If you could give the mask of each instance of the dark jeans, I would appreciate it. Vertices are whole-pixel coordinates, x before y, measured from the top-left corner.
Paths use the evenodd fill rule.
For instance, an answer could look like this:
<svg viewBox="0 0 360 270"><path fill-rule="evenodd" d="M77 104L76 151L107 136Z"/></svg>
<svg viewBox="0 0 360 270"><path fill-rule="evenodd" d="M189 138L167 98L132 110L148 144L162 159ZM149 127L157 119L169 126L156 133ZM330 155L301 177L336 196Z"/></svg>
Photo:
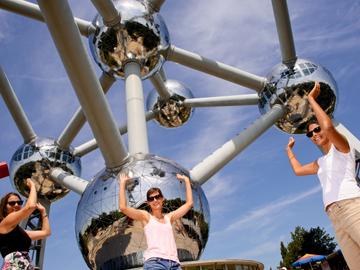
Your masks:
<svg viewBox="0 0 360 270"><path fill-rule="evenodd" d="M181 268L179 263L171 260L159 258L149 258L151 259L146 260L144 264L144 270L181 270Z"/></svg>

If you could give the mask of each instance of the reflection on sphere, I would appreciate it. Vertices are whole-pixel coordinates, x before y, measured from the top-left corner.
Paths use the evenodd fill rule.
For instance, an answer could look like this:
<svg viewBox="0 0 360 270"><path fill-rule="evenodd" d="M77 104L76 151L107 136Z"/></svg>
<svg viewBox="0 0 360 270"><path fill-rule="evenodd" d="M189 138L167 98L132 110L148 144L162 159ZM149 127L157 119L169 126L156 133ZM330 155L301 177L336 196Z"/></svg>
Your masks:
<svg viewBox="0 0 360 270"><path fill-rule="evenodd" d="M169 45L169 36L167 28L162 18L159 13L149 13L143 1L133 0L114 1L114 5L121 15L121 20L120 25L109 27L105 26L101 16L96 16L93 23L96 27L95 33L89 36L89 42L93 57L103 71L114 75L120 78L124 78L124 65L129 61L135 60L141 64L141 75L143 79L147 78L160 69L165 59L160 54L159 50L166 49Z"/></svg>
<svg viewBox="0 0 360 270"><path fill-rule="evenodd" d="M38 197L52 202L65 196L69 191L69 190L49 179L50 168L58 167L76 176L80 176L81 168L80 158L73 155L71 150L63 150L59 148L54 140L49 138L36 138L36 140L30 143L21 145L16 151L13 156L10 163L10 177L12 180L14 188L20 193L25 196L28 196L28 189L26 186L26 179L31 178L35 184L38 195Z"/></svg>
<svg viewBox="0 0 360 270"><path fill-rule="evenodd" d="M308 60L302 59L298 59L292 71L286 65L282 64L276 65L267 77L268 83L260 94L259 105L260 112L264 114L270 110L274 104L286 104L288 111L286 115L276 123L276 126L283 131L292 134L306 133L306 125L314 116L306 97L313 87L315 81L320 82L321 92L317 99L319 104L328 115L332 116L335 109L337 97L337 85L331 73L325 68Z"/></svg>
<svg viewBox="0 0 360 270"><path fill-rule="evenodd" d="M96 175L83 194L77 208L76 217L76 234L79 246L86 262L91 269L124 269L141 266L143 262L143 252L146 248L146 241L141 222L130 219L121 213L118 209L118 196L119 188L117 178L117 173L122 172L132 174L132 179L127 186L127 200L128 206L149 211L146 202L146 192L152 187L159 187L165 197L164 208L165 213L175 210L186 201L185 184L180 182L176 177L177 173L189 175L187 171L175 162L153 155L139 155L132 157L120 170L110 171L105 169ZM179 259L182 261L198 259L205 247L208 238L210 217L208 203L200 185L192 182L192 188L194 200L194 206L184 217L173 224L173 228L178 251Z"/></svg>
<svg viewBox="0 0 360 270"><path fill-rule="evenodd" d="M164 82L167 89L172 95L168 100L164 100L160 98L160 97L155 89L152 90L147 98L147 110L152 110L156 112L155 119L161 126L169 128L174 128L179 127L185 124L190 118L194 109L184 105L183 102L185 99L194 97L190 89L182 83L178 81L172 80L168 80Z"/></svg>

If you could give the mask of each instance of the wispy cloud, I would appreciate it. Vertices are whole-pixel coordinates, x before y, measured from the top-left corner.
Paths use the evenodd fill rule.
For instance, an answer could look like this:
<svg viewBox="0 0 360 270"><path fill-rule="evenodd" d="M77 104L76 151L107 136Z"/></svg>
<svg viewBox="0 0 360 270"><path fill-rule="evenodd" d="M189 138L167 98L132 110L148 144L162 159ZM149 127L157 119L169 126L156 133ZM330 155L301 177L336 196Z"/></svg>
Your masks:
<svg viewBox="0 0 360 270"><path fill-rule="evenodd" d="M247 214L241 217L237 220L231 223L224 231L241 230L249 224L261 224L262 220L269 217L271 218L281 210L292 204L296 203L304 199L317 193L321 190L321 186L317 186L306 191L296 194L292 194L280 199L273 202L268 203L264 206L248 212Z"/></svg>
<svg viewBox="0 0 360 270"><path fill-rule="evenodd" d="M7 37L11 28L10 27L7 21L6 16L6 12L1 10L0 11L0 42L3 42Z"/></svg>
<svg viewBox="0 0 360 270"><path fill-rule="evenodd" d="M37 82L46 83L59 83L68 82L69 80L70 79L66 76L62 77L48 77L50 76L42 77L30 75L13 75L9 74L8 76L10 79L35 81Z"/></svg>
<svg viewBox="0 0 360 270"><path fill-rule="evenodd" d="M255 246L249 249L246 249L246 251L242 252L239 254L238 255L239 258L249 258L260 257L261 255L268 254L275 252L278 252L279 248L279 242L277 238L276 240L278 241L273 240L267 241Z"/></svg>

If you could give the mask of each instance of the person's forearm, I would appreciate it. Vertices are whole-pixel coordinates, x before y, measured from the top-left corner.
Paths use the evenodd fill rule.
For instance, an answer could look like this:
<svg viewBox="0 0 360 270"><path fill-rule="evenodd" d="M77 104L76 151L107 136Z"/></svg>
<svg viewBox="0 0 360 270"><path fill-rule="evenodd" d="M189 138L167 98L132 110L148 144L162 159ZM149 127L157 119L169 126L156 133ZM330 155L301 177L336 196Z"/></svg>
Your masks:
<svg viewBox="0 0 360 270"><path fill-rule="evenodd" d="M119 200L119 208L120 210L125 209L127 208L126 195L125 189L125 185L124 181L121 181L120 183Z"/></svg>
<svg viewBox="0 0 360 270"><path fill-rule="evenodd" d="M37 198L37 193L36 189L35 184L31 184L29 195L26 203L26 206L32 209L35 209L36 208Z"/></svg>
<svg viewBox="0 0 360 270"><path fill-rule="evenodd" d="M311 107L320 126L324 129L326 129L333 126L332 122L330 118L317 102L313 97L308 97L308 100Z"/></svg>
<svg viewBox="0 0 360 270"><path fill-rule="evenodd" d="M48 237L51 233L51 231L49 222L49 218L46 212L42 213L41 212L42 224L42 231L44 231Z"/></svg>
<svg viewBox="0 0 360 270"><path fill-rule="evenodd" d="M302 166L300 162L296 159L296 157L291 148L288 148L287 151L288 158L291 166L293 170L296 175L299 173L299 170Z"/></svg>
<svg viewBox="0 0 360 270"><path fill-rule="evenodd" d="M186 203L192 206L193 204L193 199L192 192L191 183L189 179L185 181L186 191Z"/></svg>

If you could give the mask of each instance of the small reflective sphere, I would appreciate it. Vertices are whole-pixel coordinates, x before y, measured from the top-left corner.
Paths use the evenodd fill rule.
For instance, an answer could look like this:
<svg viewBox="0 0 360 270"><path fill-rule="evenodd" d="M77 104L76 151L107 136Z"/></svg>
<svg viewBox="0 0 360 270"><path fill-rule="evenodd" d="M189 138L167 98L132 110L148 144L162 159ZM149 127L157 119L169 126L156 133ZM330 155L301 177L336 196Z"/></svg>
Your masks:
<svg viewBox="0 0 360 270"><path fill-rule="evenodd" d="M292 71L286 65L282 64L276 65L267 77L268 83L259 96L259 110L263 115L267 112L276 104L286 104L288 111L285 116L276 123L276 126L283 131L292 134L305 133L307 124L310 119L315 117L307 100L307 96L313 87L315 81L320 82L321 93L316 99L319 104L330 117L335 109L337 97L337 85L331 73L325 68L308 60L302 59L298 59Z"/></svg>
<svg viewBox="0 0 360 270"><path fill-rule="evenodd" d="M175 210L186 201L185 185L176 178L177 173L189 175L187 171L175 162L153 155L135 155L122 168L114 171L104 170L97 174L87 187L80 200L77 208L75 232L82 255L90 269L101 269L105 270L120 269L127 269L141 266L143 262L143 251L147 248L142 223L128 218L120 212L118 206L119 187L117 176L120 172L128 173L132 178L127 186L127 204L132 207L149 211L146 201L146 192L152 187L160 188L165 198L164 207L165 213ZM182 219L173 224L173 229L177 246L180 261L197 260L204 249L208 238L210 217L208 203L200 185L192 183L194 206Z"/></svg>
<svg viewBox="0 0 360 270"><path fill-rule="evenodd" d="M181 126L187 122L190 118L193 111L193 108L184 105L182 101L188 98L192 98L194 97L190 89L183 84L177 81L173 80L167 80L165 84L168 90L172 95L170 99L166 100L161 99L155 89L152 90L147 98L147 109L152 110L156 112L155 119L161 126L169 128L175 128Z"/></svg>
<svg viewBox="0 0 360 270"><path fill-rule="evenodd" d="M21 145L16 151L12 157L10 164L10 177L12 180L14 188L23 195L27 197L28 195L28 189L26 185L26 179L29 178L35 183L38 197L52 202L65 196L70 191L49 179L49 172L51 168L58 167L76 176L80 176L81 172L81 167L80 158L73 155L71 150L63 150L58 147L53 139L47 138L36 138L36 140L30 143Z"/></svg>
<svg viewBox="0 0 360 270"><path fill-rule="evenodd" d="M114 75L120 78L124 78L124 66L128 61L137 60L141 65L141 75L143 79L147 78L160 69L164 61L163 55L162 57L159 51L165 49L169 46L169 34L166 26L162 18L159 13L149 13L144 2L137 0L118 0L113 2L116 8L121 14L121 21L120 25L113 27L109 27L105 26L101 16L96 16L93 23L96 27L96 32L89 37L89 42L93 57L103 71Z"/></svg>

